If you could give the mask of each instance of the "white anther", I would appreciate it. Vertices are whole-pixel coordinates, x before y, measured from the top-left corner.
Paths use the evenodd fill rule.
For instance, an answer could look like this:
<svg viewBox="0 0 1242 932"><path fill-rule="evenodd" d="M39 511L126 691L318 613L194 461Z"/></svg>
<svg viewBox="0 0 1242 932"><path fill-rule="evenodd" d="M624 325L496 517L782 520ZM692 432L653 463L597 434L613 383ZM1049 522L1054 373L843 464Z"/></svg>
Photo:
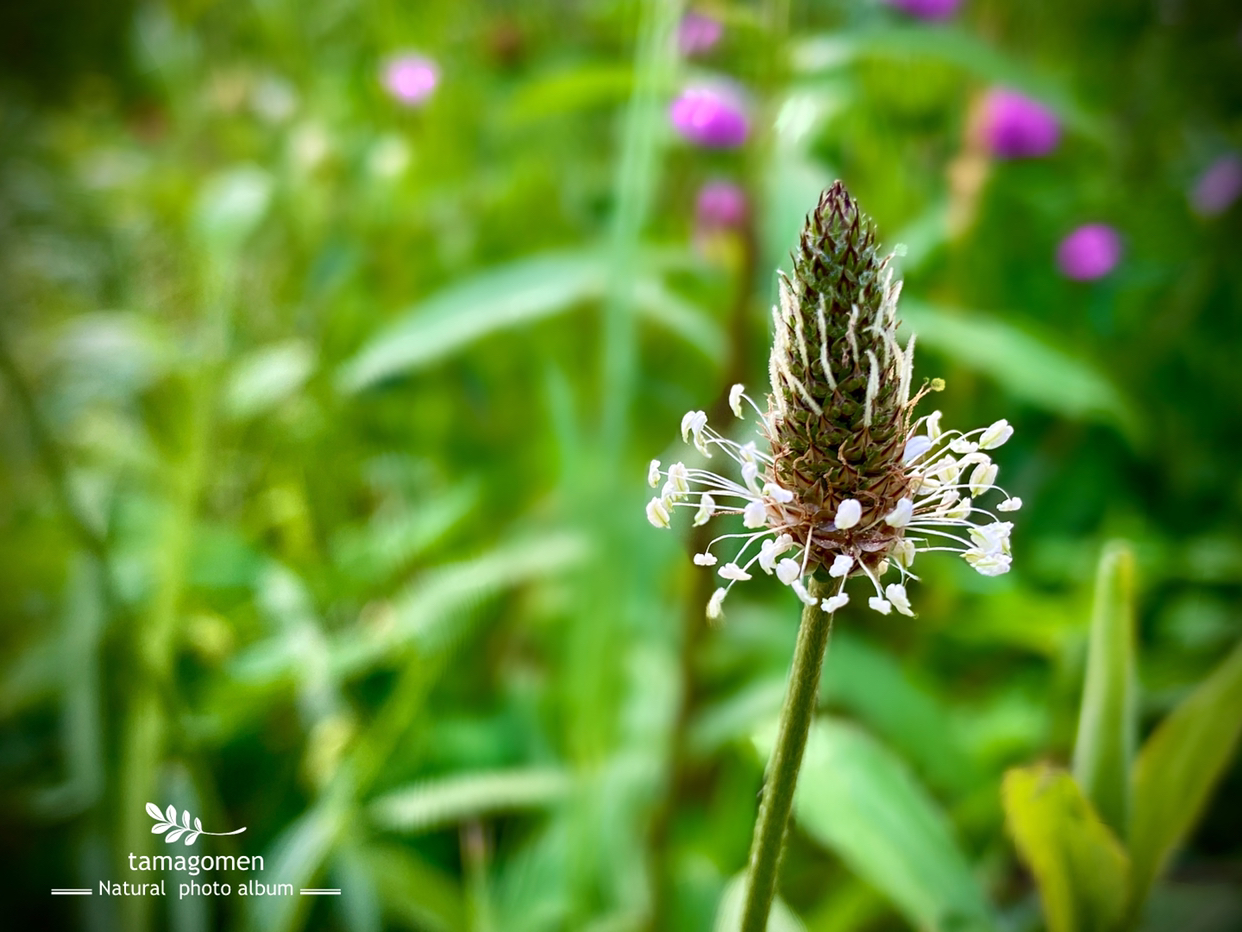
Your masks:
<svg viewBox="0 0 1242 932"><path fill-rule="evenodd" d="M970 477L968 485L972 495L977 496L989 489L994 484L998 471L998 466L994 463L980 463L973 471Z"/></svg>
<svg viewBox="0 0 1242 932"><path fill-rule="evenodd" d="M794 493L772 482L767 482L763 488L763 494L768 497L779 503L786 504L792 501L794 497Z"/></svg>
<svg viewBox="0 0 1242 932"><path fill-rule="evenodd" d="M838 610L846 605L849 601L849 594L843 592L837 595L823 599L822 604L823 610L830 613Z"/></svg>
<svg viewBox="0 0 1242 932"><path fill-rule="evenodd" d="M698 554L693 555L693 564L700 566L713 566L718 562L716 557L709 552Z"/></svg>
<svg viewBox="0 0 1242 932"><path fill-rule="evenodd" d="M890 614L892 606L890 602L880 597L871 597L868 602L870 608L882 614L886 615Z"/></svg>
<svg viewBox="0 0 1242 932"><path fill-rule="evenodd" d="M968 454L973 453L979 449L979 444L960 437L952 441L949 445L949 449L953 452L959 454Z"/></svg>
<svg viewBox="0 0 1242 932"><path fill-rule="evenodd" d="M920 434L910 438L906 443L903 454L903 464L907 464L927 453L932 447L932 440L927 436Z"/></svg>
<svg viewBox="0 0 1242 932"><path fill-rule="evenodd" d="M658 497L653 499L646 505L646 514L649 521L652 525L658 528L669 528L671 517L667 506L664 500Z"/></svg>
<svg viewBox="0 0 1242 932"><path fill-rule="evenodd" d="M905 569L909 569L913 562L916 554L916 548L913 542L903 538L895 543L891 554L898 565Z"/></svg>
<svg viewBox="0 0 1242 932"><path fill-rule="evenodd" d="M802 565L796 560L787 558L780 561L776 568L776 575L781 582L786 585L791 585L802 576Z"/></svg>
<svg viewBox="0 0 1242 932"><path fill-rule="evenodd" d="M746 528L754 529L766 526L767 518L767 511L762 501L752 501L743 509L743 523Z"/></svg>
<svg viewBox="0 0 1242 932"><path fill-rule="evenodd" d="M744 390L744 385L739 383L732 386L729 395L729 405L735 416L739 418L743 417L743 411L741 403Z"/></svg>
<svg viewBox="0 0 1242 932"><path fill-rule="evenodd" d="M1018 511L1022 506L1022 499L1018 497L1012 497L1003 502L999 503L996 507L998 511L1007 512Z"/></svg>
<svg viewBox="0 0 1242 932"><path fill-rule="evenodd" d="M712 620L719 619L722 614L722 604L727 593L726 589L722 587L715 590L709 601L706 611L707 617Z"/></svg>
<svg viewBox="0 0 1242 932"><path fill-rule="evenodd" d="M979 449L994 449L1005 443L1013 434L1013 428L1004 418L995 422L984 431L979 440Z"/></svg>
<svg viewBox="0 0 1242 932"><path fill-rule="evenodd" d="M913 503L911 499L902 497L892 511L884 519L885 523L892 527L896 528L905 527L910 521L913 515Z"/></svg>
<svg viewBox="0 0 1242 932"><path fill-rule="evenodd" d="M836 578L841 578L846 576L850 571L854 563L854 558L846 554L839 554L835 558L833 563L829 570L829 576Z"/></svg>
<svg viewBox="0 0 1242 932"><path fill-rule="evenodd" d="M744 581L749 580L753 577L734 562L724 564L717 572L722 578L734 581Z"/></svg>
<svg viewBox="0 0 1242 932"><path fill-rule="evenodd" d="M660 461L654 458L650 464L647 479L648 483L651 488L656 488L659 483L660 477Z"/></svg>
<svg viewBox="0 0 1242 932"><path fill-rule="evenodd" d="M856 499L846 499L839 504L834 520L834 524L838 530L845 530L851 528L858 524L862 512L861 505Z"/></svg>
<svg viewBox="0 0 1242 932"><path fill-rule="evenodd" d="M885 589L885 594L889 602L902 614L912 617L915 616L910 605L906 591L904 586L900 584L890 584Z"/></svg>
<svg viewBox="0 0 1242 932"><path fill-rule="evenodd" d="M791 587L803 603L809 606L813 606L817 605L819 600L811 595L806 587L800 581L796 581L791 584Z"/></svg>
<svg viewBox="0 0 1242 932"><path fill-rule="evenodd" d="M703 493L700 500L700 504L693 521L693 526L698 527L706 523L714 515L716 503L709 493Z"/></svg>

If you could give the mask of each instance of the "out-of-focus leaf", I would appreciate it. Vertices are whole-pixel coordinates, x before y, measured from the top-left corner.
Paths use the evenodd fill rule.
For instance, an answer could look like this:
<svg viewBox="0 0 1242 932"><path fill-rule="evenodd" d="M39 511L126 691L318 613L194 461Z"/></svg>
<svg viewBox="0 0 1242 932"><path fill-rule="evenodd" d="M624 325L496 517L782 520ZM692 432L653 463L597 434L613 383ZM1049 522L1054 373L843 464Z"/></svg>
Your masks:
<svg viewBox="0 0 1242 932"><path fill-rule="evenodd" d="M424 782L388 793L374 801L370 808L371 817L378 825L393 830L407 832L422 832L464 819L483 816L497 812L541 807L560 800L570 788L571 780L566 772L554 769L528 769L458 775Z"/></svg>
<svg viewBox="0 0 1242 932"><path fill-rule="evenodd" d="M692 724L688 741L689 748L697 754L707 755L731 741L748 736L760 725L778 715L786 688L787 676L781 675L749 684L730 697L705 709Z"/></svg>
<svg viewBox="0 0 1242 932"><path fill-rule="evenodd" d="M333 560L347 575L368 583L381 581L424 552L458 524L471 511L478 499L478 488L472 484L461 484L395 514L378 516L363 527L345 529L333 540Z"/></svg>
<svg viewBox="0 0 1242 932"><path fill-rule="evenodd" d="M985 896L939 807L898 758L855 726L821 717L812 727L795 796L794 811L798 824L806 833L838 854L855 873L886 896L913 926L921 929L986 930L994 926ZM770 747L774 732L762 739Z"/></svg>
<svg viewBox="0 0 1242 932"><path fill-rule="evenodd" d="M478 339L562 312L574 305L602 297L607 283L608 259L600 250L592 250L536 256L487 270L449 286L409 309L345 363L338 375L338 387L345 392L358 392L383 380L436 363ZM657 279L646 279L636 295L637 310L707 352L718 352L723 340L709 320L684 301L674 298Z"/></svg>
<svg viewBox="0 0 1242 932"><path fill-rule="evenodd" d="M333 664L341 674L353 674L414 640L426 651L440 651L459 634L461 616L501 590L537 578L562 572L587 556L587 544L582 538L571 534L561 533L507 544L478 558L431 571L393 600L386 623L369 630L363 638L354 633L333 645Z"/></svg>
<svg viewBox="0 0 1242 932"><path fill-rule="evenodd" d="M194 227L209 249L225 253L236 253L263 219L270 201L273 187L271 175L254 165L243 165L229 170L207 180L200 193L193 219Z"/></svg>
<svg viewBox="0 0 1242 932"><path fill-rule="evenodd" d="M290 883L295 890L308 887L327 861L350 817L338 799L330 797L324 799L301 815L278 837L264 862L271 864L271 876L283 883ZM306 898L301 896L285 897L248 897L251 910L251 928L265 932L285 932L296 927L300 909L305 907Z"/></svg>
<svg viewBox="0 0 1242 932"><path fill-rule="evenodd" d="M382 922L379 899L372 870L372 863L357 845L347 842L340 846L332 859L331 872L336 885L341 891L339 899L340 911L345 927L349 932L381 932Z"/></svg>
<svg viewBox="0 0 1242 932"><path fill-rule="evenodd" d="M903 297L901 313L909 329L918 334L918 345L936 350L959 364L988 376L1016 396L1059 415L1097 420L1120 427L1133 440L1141 440L1140 423L1130 404L1104 375L1089 364L1001 320L972 312L946 309Z"/></svg>
<svg viewBox="0 0 1242 932"><path fill-rule="evenodd" d="M1098 121L1077 106L1068 90L1049 75L1035 71L973 33L949 26L937 28L932 37L924 26L912 25L861 29L812 38L799 44L794 51L795 68L806 74L823 74L863 58L885 57L928 62L939 62L957 67L990 83L1011 87L1043 101L1062 118L1082 131L1095 135L1099 133Z"/></svg>
<svg viewBox="0 0 1242 932"><path fill-rule="evenodd" d="M659 278L648 278L640 281L635 289L634 300L641 312L649 319L678 335L712 359L720 360L724 352L724 338L718 326L703 311L676 295Z"/></svg>
<svg viewBox="0 0 1242 932"><path fill-rule="evenodd" d="M1130 789L1130 771L1136 740L1136 694L1134 667L1134 557L1128 545L1119 542L1110 544L1102 554L1097 571L1095 599L1089 641L1086 676L1073 761L1074 778L1106 824L1122 839L1127 835Z"/></svg>
<svg viewBox="0 0 1242 932"><path fill-rule="evenodd" d="M390 843L374 843L361 850L360 855L367 863L385 912L405 926L430 932L454 932L466 928L465 909L461 891L450 877L420 859L408 848Z"/></svg>
<svg viewBox="0 0 1242 932"><path fill-rule="evenodd" d="M722 895L713 928L713 932L735 932L740 927L745 893L745 873L742 872L731 878ZM801 921L781 899L777 896L773 901L767 925L768 932L803 932L805 927Z"/></svg>
<svg viewBox="0 0 1242 932"><path fill-rule="evenodd" d="M1137 911L1156 877L1197 820L1211 792L1235 752L1242 729L1242 645L1238 646L1160 725L1142 747L1135 765L1129 844L1133 864L1132 911Z"/></svg>
<svg viewBox="0 0 1242 932"><path fill-rule="evenodd" d="M255 351L237 364L228 383L225 404L228 414L238 418L250 417L270 409L294 394L304 385L314 368L314 353L306 343L300 340L290 340Z"/></svg>
<svg viewBox="0 0 1242 932"><path fill-rule="evenodd" d="M510 99L505 110L505 121L516 126L551 117L558 117L596 107L611 106L628 99L633 87L633 72L630 64L607 64L592 62L587 64L577 64L538 76L517 90Z"/></svg>
<svg viewBox="0 0 1242 932"><path fill-rule="evenodd" d="M403 313L398 320L375 337L341 369L338 385L346 392L359 391L385 379L429 365L484 336L540 319L602 294L605 282L605 262L596 250L526 258L497 268L489 269L443 289Z"/></svg>
<svg viewBox="0 0 1242 932"><path fill-rule="evenodd" d="M1072 777L1066 772L1043 765L1009 770L1003 781L1002 794L1007 823L1023 860L1028 864L1038 883L1049 932L1108 932L1116 928L1125 907L1129 870L1128 858L1120 843L1099 817Z"/></svg>
<svg viewBox="0 0 1242 932"><path fill-rule="evenodd" d="M950 716L931 691L918 685L894 657L860 638L844 633L835 637L828 653L821 682L821 700L845 707L906 759L935 787L948 791L963 791L972 781L972 763L956 739Z"/></svg>

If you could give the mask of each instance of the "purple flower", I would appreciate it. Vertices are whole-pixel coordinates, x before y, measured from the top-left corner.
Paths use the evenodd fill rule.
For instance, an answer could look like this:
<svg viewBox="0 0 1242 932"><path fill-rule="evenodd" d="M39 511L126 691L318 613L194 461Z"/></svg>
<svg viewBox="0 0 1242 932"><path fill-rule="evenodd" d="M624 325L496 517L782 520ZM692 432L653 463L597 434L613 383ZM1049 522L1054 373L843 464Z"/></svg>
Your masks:
<svg viewBox="0 0 1242 932"><path fill-rule="evenodd" d="M740 95L726 86L712 85L699 85L686 89L673 103L670 109L670 118L677 132L692 143L709 148L732 148L740 146L746 141L749 131L749 122L746 112L746 106Z"/></svg>
<svg viewBox="0 0 1242 932"><path fill-rule="evenodd" d="M1206 217L1221 214L1231 206L1242 192L1242 161L1236 155L1230 154L1219 158L1214 162L1201 174L1190 193L1191 206L1197 214Z"/></svg>
<svg viewBox="0 0 1242 932"><path fill-rule="evenodd" d="M926 20L942 20L950 17L956 12L961 0L884 0L891 6L909 15Z"/></svg>
<svg viewBox="0 0 1242 932"><path fill-rule="evenodd" d="M439 67L431 60L418 54L404 54L388 60L383 69L381 78L385 87L392 96L405 105L412 106L420 104L427 99L434 90L439 80Z"/></svg>
<svg viewBox="0 0 1242 932"><path fill-rule="evenodd" d="M1006 159L1037 157L1047 155L1057 147L1060 135L1059 123L1055 115L1040 103L1014 91L997 89L988 93L983 105L981 127L984 141L994 156Z"/></svg>
<svg viewBox="0 0 1242 932"><path fill-rule="evenodd" d="M680 23L678 33L678 42L681 53L687 57L706 52L713 48L723 35L723 26L721 22L709 16L692 12L684 15Z"/></svg>
<svg viewBox="0 0 1242 932"><path fill-rule="evenodd" d="M1063 274L1069 278L1081 281L1093 280L1103 277L1113 270L1121 258L1122 246L1120 235L1113 227L1103 224L1089 224L1077 228L1062 240L1057 249L1057 262Z"/></svg>
<svg viewBox="0 0 1242 932"><path fill-rule="evenodd" d="M739 186L732 182L723 180L714 180L706 183L699 190L696 202L696 225L700 232L737 228L745 221L748 211L748 205L745 193Z"/></svg>

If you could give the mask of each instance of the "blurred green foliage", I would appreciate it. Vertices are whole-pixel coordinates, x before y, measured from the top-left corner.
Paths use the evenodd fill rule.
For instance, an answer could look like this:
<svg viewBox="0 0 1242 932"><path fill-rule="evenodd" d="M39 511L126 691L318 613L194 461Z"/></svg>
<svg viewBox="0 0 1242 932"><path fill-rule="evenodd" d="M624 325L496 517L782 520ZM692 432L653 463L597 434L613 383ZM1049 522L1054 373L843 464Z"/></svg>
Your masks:
<svg viewBox="0 0 1242 932"><path fill-rule="evenodd" d="M1124 907L1144 930L1227 930L1242 924L1242 773L1235 752L1242 572L1240 207L1200 217L1186 195L1209 163L1242 147L1242 18L1231 3L966 0L948 23L927 24L876 2L705 2L725 28L719 46L692 58L677 54L678 2L162 2L60 3L9 6L0 18L0 510L0 765L7 910L22 929L727 929L798 622L789 592L760 580L735 594L723 626L701 620L711 578L688 561L689 542L645 525L644 467L673 446L682 411L712 407L734 381L763 385L774 274L822 186L840 176L904 253L905 319L919 334L919 373L949 383L933 401L963 427L1007 417L1018 431L999 457L1006 487L1021 497L1013 574L984 580L949 558L921 557L916 620L848 608L837 620L771 929L1039 929L1080 906L1101 928ZM129 872L127 854L166 852L143 807L149 801L199 815L208 830L246 833L198 841L200 853L264 855L263 880L342 889L340 898L48 898L48 888L155 879ZM667 126L667 103L688 80L728 76L751 94L753 135L736 151L694 148ZM979 97L999 84L1033 95L1059 116L1063 141L1043 159L992 160L972 138ZM1121 265L1097 282L1070 282L1056 271L1057 242L1084 222L1110 222L1124 237ZM1097 557L1115 535L1134 542L1129 605L1090 618ZM410 49L435 60L440 83L417 107L390 97L378 76L387 58ZM696 230L695 193L712 177L740 184L752 207L741 229ZM1134 890L1154 883L1144 909L1074 883L1119 861L1123 841ZM1088 643L1119 644L1132 623L1133 650L1088 661Z"/></svg>

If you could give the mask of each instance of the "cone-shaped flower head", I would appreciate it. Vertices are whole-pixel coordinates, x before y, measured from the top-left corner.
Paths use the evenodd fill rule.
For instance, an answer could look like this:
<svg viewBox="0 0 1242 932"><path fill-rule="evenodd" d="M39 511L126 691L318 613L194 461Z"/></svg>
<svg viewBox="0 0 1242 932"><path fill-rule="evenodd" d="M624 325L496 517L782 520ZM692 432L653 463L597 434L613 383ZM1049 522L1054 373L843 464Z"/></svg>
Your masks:
<svg viewBox="0 0 1242 932"><path fill-rule="evenodd" d="M913 614L905 588L915 554L927 550L957 550L978 572L993 576L1009 570L1011 526L974 502L994 488L997 468L986 451L1001 446L1013 432L1006 420L966 434L940 429L940 412L915 420L913 409L928 387L911 395L914 337L903 347L897 340L899 282L893 282L889 259L878 247L874 226L839 181L827 190L809 216L793 258L793 274L781 277L769 371L772 390L764 413L738 384L730 393L730 408L741 418L745 401L758 415L766 453L755 442L737 443L710 429L703 411L690 411L682 420L682 436L706 457L719 448L739 464L742 482L676 462L665 471L653 460L647 477L654 488L666 477L661 494L648 505L648 518L658 527L668 527L676 506L696 507L696 526L718 513L741 515L746 533L718 537L694 563L713 567L718 561L710 549L722 540L744 539L736 556L716 571L729 584L717 591L708 606L708 615L717 616L732 584L748 579L753 564L792 588L803 602L815 603L807 582L813 574L825 585L836 579L836 593L822 601L831 612L849 602L843 587L850 576L866 576L875 594L867 603L875 612ZM1017 511L1021 500L1005 496L997 511ZM884 585L879 579L894 565L902 580Z"/></svg>
<svg viewBox="0 0 1242 932"><path fill-rule="evenodd" d="M793 259L793 276L780 278L780 305L774 309L775 336L770 361L771 394L768 415L775 481L793 493L805 519L794 540L812 545L812 561L831 563L831 554L857 547L871 566L883 560L899 531L869 519L889 514L908 493L911 482L902 461L911 404L909 364L896 336L896 303L900 285L892 282L887 257L880 252L872 222L859 209L840 181L824 192L816 209L809 215ZM837 512L846 501L857 502L862 514L843 527Z"/></svg>

